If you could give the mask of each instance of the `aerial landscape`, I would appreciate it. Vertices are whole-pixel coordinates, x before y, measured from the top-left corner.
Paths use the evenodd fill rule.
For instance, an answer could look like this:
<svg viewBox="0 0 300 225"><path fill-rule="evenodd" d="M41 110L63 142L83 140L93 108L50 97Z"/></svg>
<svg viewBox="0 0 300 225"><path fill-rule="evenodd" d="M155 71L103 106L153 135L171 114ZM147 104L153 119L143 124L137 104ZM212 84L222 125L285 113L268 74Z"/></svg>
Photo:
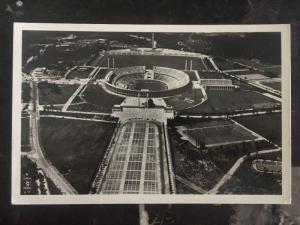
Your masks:
<svg viewBox="0 0 300 225"><path fill-rule="evenodd" d="M21 151L21 195L57 195L80 194L102 195L115 194L140 194L247 195L282 195L282 115L282 86L281 53L281 33L160 33L40 31L24 31L22 42L22 78Z"/></svg>

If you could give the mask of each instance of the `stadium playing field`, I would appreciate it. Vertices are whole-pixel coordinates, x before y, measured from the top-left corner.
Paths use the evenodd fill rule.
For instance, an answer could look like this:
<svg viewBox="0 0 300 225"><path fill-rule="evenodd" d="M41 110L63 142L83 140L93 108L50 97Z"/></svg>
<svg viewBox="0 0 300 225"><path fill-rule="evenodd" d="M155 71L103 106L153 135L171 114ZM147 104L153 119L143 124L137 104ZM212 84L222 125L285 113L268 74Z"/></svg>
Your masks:
<svg viewBox="0 0 300 225"><path fill-rule="evenodd" d="M101 192L105 194L116 194L120 193L127 194L158 194L162 192L161 186L160 159L159 130L156 124L147 122L128 122L122 126L117 135L118 138L109 167L102 185Z"/></svg>
<svg viewBox="0 0 300 225"><path fill-rule="evenodd" d="M100 62L95 66L99 66L106 67L108 66L108 58L110 62L110 67L112 67L112 59L114 59L115 67L118 68L133 66L146 66L147 69L152 69L153 66L167 67L182 70L186 69L185 68L185 60L189 60L188 70L189 68L190 70L190 60L192 60L192 69L197 70L204 70L206 69L201 59L193 57L171 56L161 56L141 55L107 55L102 58Z"/></svg>
<svg viewBox="0 0 300 225"><path fill-rule="evenodd" d="M136 90L148 89L148 90L152 91L156 91L167 90L168 89L168 85L163 82L162 82L158 80L136 80L131 84L129 85L129 89Z"/></svg>
<svg viewBox="0 0 300 225"><path fill-rule="evenodd" d="M210 147L235 143L239 143L245 141L254 140L260 137L258 136L239 125L230 121L222 121L218 122L214 121L212 122L208 122L198 123L194 126L190 126L189 128L182 126L177 127L178 132L185 138L193 144L196 145L197 140L204 142L207 147Z"/></svg>

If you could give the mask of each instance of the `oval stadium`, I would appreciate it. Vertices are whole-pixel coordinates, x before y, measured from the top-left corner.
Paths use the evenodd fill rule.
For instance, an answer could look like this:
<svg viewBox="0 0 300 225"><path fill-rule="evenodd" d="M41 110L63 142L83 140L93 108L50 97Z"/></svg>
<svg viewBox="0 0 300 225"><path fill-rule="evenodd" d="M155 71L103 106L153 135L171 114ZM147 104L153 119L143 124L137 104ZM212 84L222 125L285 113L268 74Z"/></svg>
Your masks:
<svg viewBox="0 0 300 225"><path fill-rule="evenodd" d="M106 75L105 80L105 87L109 92L126 97L149 97L153 98L166 97L174 95L185 89L189 86L190 82L189 76L185 72L171 68L154 66L152 70L146 69L146 66L137 66L133 67L126 67L114 70Z"/></svg>

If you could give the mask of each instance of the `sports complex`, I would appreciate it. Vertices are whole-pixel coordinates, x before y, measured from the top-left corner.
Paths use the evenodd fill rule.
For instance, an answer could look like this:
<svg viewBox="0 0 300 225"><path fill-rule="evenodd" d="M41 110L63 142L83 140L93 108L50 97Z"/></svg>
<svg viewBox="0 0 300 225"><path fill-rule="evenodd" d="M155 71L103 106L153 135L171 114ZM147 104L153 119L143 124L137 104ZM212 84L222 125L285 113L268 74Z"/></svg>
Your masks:
<svg viewBox="0 0 300 225"><path fill-rule="evenodd" d="M82 192L92 194L165 194L188 193L190 189L199 193L208 192L227 171L232 162L227 156L242 157L245 152L274 147L270 140L235 121L235 117L257 115L281 111L281 93L279 84L273 85L279 78L273 80L263 75L248 75L245 68L222 70L211 56L199 53L157 47L152 42L152 48L131 48L101 51L89 63L71 67L60 80L48 79L47 74L34 75L35 79L43 83L38 86L40 94L40 106L41 120L45 117L58 117L62 119L76 119L95 121L99 124L111 123L115 126L107 126L112 137L101 145L98 161L93 164L94 170L89 172L88 187ZM75 177L77 168L72 164L73 170L64 168L69 164L60 164L71 184L79 182ZM208 154L211 161L189 159L191 151L196 152L195 158ZM53 101L47 101L54 92L67 96ZM44 147L45 154L51 158L50 148ZM197 176L210 181L203 182L192 177ZM72 93L63 88L72 85ZM75 151L70 159L77 157ZM50 85L59 84L58 88ZM222 159L217 159L222 152ZM44 132L45 137L51 134ZM219 175L212 176L213 172Z"/></svg>

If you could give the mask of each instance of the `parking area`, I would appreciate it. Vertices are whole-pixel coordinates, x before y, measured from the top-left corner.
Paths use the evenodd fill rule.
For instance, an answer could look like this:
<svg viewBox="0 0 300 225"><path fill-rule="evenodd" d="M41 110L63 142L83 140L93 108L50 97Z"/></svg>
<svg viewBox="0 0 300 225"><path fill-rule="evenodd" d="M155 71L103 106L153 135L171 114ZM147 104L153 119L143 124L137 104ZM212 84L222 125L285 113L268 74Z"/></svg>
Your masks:
<svg viewBox="0 0 300 225"><path fill-rule="evenodd" d="M161 184L160 157L159 131L157 125L153 123L141 121L135 121L133 122L127 122L120 128L117 141L111 161L104 179L101 190L101 193L106 194L158 194L162 192Z"/></svg>

